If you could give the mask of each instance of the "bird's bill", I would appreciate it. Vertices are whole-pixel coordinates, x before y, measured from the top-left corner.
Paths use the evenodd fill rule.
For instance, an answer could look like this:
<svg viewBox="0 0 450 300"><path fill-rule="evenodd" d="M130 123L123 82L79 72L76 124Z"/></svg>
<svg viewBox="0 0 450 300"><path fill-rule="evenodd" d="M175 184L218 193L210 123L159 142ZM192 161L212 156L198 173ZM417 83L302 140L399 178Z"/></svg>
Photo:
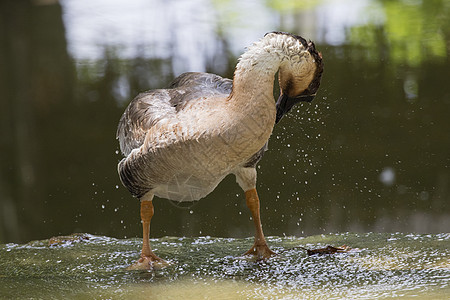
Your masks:
<svg viewBox="0 0 450 300"><path fill-rule="evenodd" d="M278 123L282 118L282 117L290 111L294 105L300 102L310 102L314 99L315 95L316 94L310 95L302 95L295 97L290 97L283 93L281 93L276 103L276 123Z"/></svg>

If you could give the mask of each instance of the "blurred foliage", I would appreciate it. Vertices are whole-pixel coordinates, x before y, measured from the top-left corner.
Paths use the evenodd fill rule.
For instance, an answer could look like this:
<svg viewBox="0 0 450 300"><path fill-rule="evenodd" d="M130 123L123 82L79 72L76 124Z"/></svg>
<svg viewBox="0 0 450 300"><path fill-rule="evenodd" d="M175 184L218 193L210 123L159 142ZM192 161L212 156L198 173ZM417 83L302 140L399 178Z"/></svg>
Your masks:
<svg viewBox="0 0 450 300"><path fill-rule="evenodd" d="M295 0L266 0L267 6L275 10L283 13L284 12L290 12L293 10L302 10L314 8L314 7L323 2L323 0L305 0L301 1Z"/></svg>
<svg viewBox="0 0 450 300"><path fill-rule="evenodd" d="M326 232L367 231L441 232L449 228L450 171L449 138L450 93L448 48L450 44L449 1L404 2L373 0L362 25L348 30L349 42L343 45L316 45L323 54L326 68L319 93L314 102L297 106L274 130L269 149L258 169L258 184L265 234L270 235L308 235ZM119 49L106 45L102 59L72 60L68 52L60 4L33 7L30 3L10 0L6 6L0 0L0 23L5 29L0 36L0 92L5 98L0 103L1 158L0 163L0 242L23 241L76 232L91 232L119 237L140 235L141 229L137 202L120 183L116 168L121 157L115 135L118 121L128 102L142 90L165 87L175 76L173 68L177 53L187 49L176 44L170 57L121 57ZM232 176L228 176L206 200L196 203L194 208L187 210L174 209L169 201L156 201L152 236L172 235L183 236L205 235L242 237L253 234L253 226L242 193ZM211 59L206 59L205 70L231 78L237 58L232 50L236 37L251 35L245 28L264 28L259 19L249 17L233 25L246 14L230 0L214 0L217 11L217 50ZM287 25L273 29L298 32L308 24L315 24L315 14L300 12L314 5L312 1L299 2L267 0L272 10L284 12L279 21L288 20ZM380 182L379 176L385 168L395 171L395 180L390 186ZM399 66L414 66L403 73L392 70ZM234 26L240 30L228 36L228 26ZM184 23L176 23L170 30L177 31Z"/></svg>
<svg viewBox="0 0 450 300"><path fill-rule="evenodd" d="M448 15L450 14L450 1L441 0L419 1L394 1L380 0L382 5L372 6L368 6L367 16L369 20L368 24L361 26L356 26L349 29L349 40L351 44L363 46L365 50L365 54L369 59L378 61L387 58L396 65L401 65L405 64L413 67L417 66L426 60L441 60L447 58L448 52L446 42L447 38L450 33L450 27ZM383 24L379 24L373 17L373 9L382 8L385 19Z"/></svg>

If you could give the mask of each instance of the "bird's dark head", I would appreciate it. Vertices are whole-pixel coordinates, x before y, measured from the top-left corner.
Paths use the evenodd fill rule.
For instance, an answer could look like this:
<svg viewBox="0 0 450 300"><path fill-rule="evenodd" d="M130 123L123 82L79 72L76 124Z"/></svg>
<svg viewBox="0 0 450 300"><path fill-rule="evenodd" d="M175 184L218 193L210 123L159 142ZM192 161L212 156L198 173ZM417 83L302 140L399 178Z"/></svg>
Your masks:
<svg viewBox="0 0 450 300"><path fill-rule="evenodd" d="M320 85L323 69L323 63L321 53L317 51L313 42L311 41L308 42L301 37L287 33L278 32L268 33L271 34L281 35L277 38L285 39L284 44L284 52L288 54L282 62L278 73L278 77L280 89L280 96L276 104L277 113L276 120L277 124L285 114L296 104L303 101L310 102L313 100Z"/></svg>

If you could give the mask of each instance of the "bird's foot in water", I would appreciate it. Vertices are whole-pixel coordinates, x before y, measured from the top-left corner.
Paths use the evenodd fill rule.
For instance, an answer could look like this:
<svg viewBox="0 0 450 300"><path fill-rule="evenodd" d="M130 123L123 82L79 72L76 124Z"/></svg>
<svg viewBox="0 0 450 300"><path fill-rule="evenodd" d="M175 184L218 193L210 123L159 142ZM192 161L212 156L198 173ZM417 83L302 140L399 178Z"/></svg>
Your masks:
<svg viewBox="0 0 450 300"><path fill-rule="evenodd" d="M251 249L244 253L244 256L251 256L255 258L258 261L264 260L277 255L277 254L270 249L266 243L261 244L257 244L255 243L252 247Z"/></svg>
<svg viewBox="0 0 450 300"><path fill-rule="evenodd" d="M169 263L152 253L151 255L142 255L141 253L141 258L127 268L127 270L158 270L166 267L169 266Z"/></svg>

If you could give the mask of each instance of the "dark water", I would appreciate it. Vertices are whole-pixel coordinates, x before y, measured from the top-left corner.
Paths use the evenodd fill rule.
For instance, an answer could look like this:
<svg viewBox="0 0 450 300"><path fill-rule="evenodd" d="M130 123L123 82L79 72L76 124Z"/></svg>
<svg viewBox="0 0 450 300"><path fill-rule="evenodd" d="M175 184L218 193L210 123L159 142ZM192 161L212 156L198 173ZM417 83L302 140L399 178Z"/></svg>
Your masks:
<svg viewBox="0 0 450 300"><path fill-rule="evenodd" d="M102 236L80 235L78 240L48 246L48 240L36 241L25 244L9 244L0 246L0 297L5 299L16 298L53 299L199 299L381 299L386 298L447 299L450 292L450 234L431 235L371 233L367 234L343 234L310 236L306 238L286 237L269 237L268 241L280 255L265 262L253 262L239 256L253 244L251 239L199 237L193 238L164 237L152 241L157 253L173 264L163 270L151 272L126 271L125 267L132 263L138 256L141 241L137 239L116 239ZM337 245L346 244L355 247L352 252L321 256L307 256L306 251L294 247L318 248L329 244Z"/></svg>
<svg viewBox="0 0 450 300"><path fill-rule="evenodd" d="M0 243L20 243L76 232L84 232L117 238L137 237L141 235L138 204L120 184L116 169L120 156L115 136L117 123L128 102L140 91L166 86L174 77L185 71L207 71L231 78L237 58L248 44L272 30L294 32L314 41L324 56L325 69L321 87L314 103L300 105L275 128L266 154L258 170L258 183L265 234L275 236L301 236L345 232L398 232L437 233L448 232L450 225L450 50L450 1L360 1L354 3L334 1L300 4L294 1L162 1L115 3L100 1L90 4L73 1L11 1L0 3L0 21L3 29L0 36ZM155 200L155 214L152 224L152 236L211 236L240 238L253 236L253 229L241 190L231 176L206 198L185 210L175 208L166 200Z"/></svg>

